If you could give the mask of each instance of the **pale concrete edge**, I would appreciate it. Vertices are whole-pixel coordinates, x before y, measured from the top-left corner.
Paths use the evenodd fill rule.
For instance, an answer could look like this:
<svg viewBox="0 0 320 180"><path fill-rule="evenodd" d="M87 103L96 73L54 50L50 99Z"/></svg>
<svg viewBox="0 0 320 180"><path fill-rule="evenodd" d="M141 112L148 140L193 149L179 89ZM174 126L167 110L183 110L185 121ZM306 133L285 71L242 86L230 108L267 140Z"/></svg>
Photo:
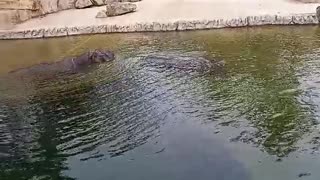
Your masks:
<svg viewBox="0 0 320 180"><path fill-rule="evenodd" d="M0 39L5 40L12 39L30 39L41 38L58 37L78 35L85 34L98 34L111 33L134 32L155 32L172 31L195 30L216 29L223 28L246 27L256 26L271 25L306 25L319 24L319 20L317 18L315 13L311 13L309 14L300 14L284 16L275 15L253 16L249 16L245 18L236 18L224 20L224 19L207 20L187 21L178 21L171 23L160 23L156 22L150 23L138 23L130 25L97 25L78 27L51 28L45 29L36 29L16 31L10 31L0 32Z"/></svg>

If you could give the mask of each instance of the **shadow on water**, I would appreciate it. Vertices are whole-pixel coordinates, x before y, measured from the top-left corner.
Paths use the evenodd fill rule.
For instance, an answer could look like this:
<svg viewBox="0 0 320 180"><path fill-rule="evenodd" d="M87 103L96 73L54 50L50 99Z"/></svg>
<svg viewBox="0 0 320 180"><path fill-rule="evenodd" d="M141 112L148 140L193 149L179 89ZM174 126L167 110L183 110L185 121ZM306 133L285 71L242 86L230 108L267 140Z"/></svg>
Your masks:
<svg viewBox="0 0 320 180"><path fill-rule="evenodd" d="M310 134L316 138L320 135L313 133L319 119L318 98L318 64L317 60L320 44L316 40L319 36L319 30L313 27L281 28L266 28L174 33L161 33L95 36L75 52L80 52L95 48L105 48L114 50L117 55L116 61L95 67L86 72L59 77L53 80L35 79L23 82L13 78L2 78L0 82L0 168L0 179L28 179L32 178L55 179L171 179L213 179L250 179L250 171L226 148L229 143L244 142L258 147L269 155L284 157L301 148L300 141L306 139ZM57 44L66 47L78 44L89 37L83 37L13 42L7 46L5 57L13 60L7 66L18 67L17 63L21 57L12 54L10 47L16 47L16 52L23 47L48 49L48 57L40 52L39 57L51 59L67 54L66 48L57 48ZM36 64L37 53L20 50L25 53L28 65ZM223 138L219 139L216 134L221 134ZM9 72L4 67L1 72ZM56 49L50 50L52 46Z"/></svg>

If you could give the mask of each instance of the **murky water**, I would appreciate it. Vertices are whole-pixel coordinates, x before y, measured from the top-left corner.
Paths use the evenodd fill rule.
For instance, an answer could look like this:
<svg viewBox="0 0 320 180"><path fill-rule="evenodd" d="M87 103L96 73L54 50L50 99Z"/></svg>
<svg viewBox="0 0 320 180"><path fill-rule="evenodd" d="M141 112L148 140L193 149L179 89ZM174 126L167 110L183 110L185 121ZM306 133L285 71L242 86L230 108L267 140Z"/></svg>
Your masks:
<svg viewBox="0 0 320 180"><path fill-rule="evenodd" d="M0 41L1 66L0 91L0 179L60 179L165 180L220 180L319 179L320 151L320 106L320 28L312 27L274 27L169 33L122 34L87 36L40 40L14 41ZM104 48L114 51L117 57L116 61L89 68L86 72L43 79L27 75L23 77L13 76L7 72L15 69L26 67L42 62L52 62L64 57L73 56L94 48Z"/></svg>

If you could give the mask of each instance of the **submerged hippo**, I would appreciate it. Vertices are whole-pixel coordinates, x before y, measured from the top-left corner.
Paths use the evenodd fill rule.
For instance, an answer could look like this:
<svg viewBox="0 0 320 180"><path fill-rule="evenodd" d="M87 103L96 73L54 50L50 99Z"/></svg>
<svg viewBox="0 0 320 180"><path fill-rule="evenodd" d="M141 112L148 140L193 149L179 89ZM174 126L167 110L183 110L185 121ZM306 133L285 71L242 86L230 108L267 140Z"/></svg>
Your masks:
<svg viewBox="0 0 320 180"><path fill-rule="evenodd" d="M143 66L149 67L157 69L167 70L171 69L176 71L189 72L193 73L197 72L198 73L219 72L223 69L224 65L224 61L217 61L209 60L203 57L199 56L175 54L166 54L164 55L160 54L156 54L154 55L148 55L144 57Z"/></svg>
<svg viewBox="0 0 320 180"><path fill-rule="evenodd" d="M111 51L103 50L93 50L95 51L90 51L79 56L70 58L67 58L57 62L51 63L43 63L26 68L24 68L9 72L11 73L23 75L45 75L61 73L74 73L86 68L91 65L96 64L102 63L114 60L115 59L115 55Z"/></svg>

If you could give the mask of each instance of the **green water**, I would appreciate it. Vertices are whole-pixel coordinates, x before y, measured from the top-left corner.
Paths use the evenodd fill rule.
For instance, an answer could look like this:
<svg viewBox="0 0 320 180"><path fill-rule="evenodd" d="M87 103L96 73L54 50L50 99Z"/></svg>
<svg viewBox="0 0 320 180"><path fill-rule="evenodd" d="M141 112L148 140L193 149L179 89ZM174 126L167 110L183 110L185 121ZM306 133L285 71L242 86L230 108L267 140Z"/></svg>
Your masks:
<svg viewBox="0 0 320 180"><path fill-rule="evenodd" d="M35 40L11 41L0 41L1 66L0 93L0 179L79 179L146 180L151 179L182 180L205 179L228 180L266 180L319 179L320 117L320 29L315 26L295 27L270 27L163 33L124 34L101 35ZM51 79L11 77L8 72L17 68L23 68L43 62L52 62L65 57L74 56L95 48L108 49L114 51L117 57L115 61L90 68L85 72L55 77ZM203 62L203 58L214 64L208 69L198 68ZM156 57L167 57L170 61L160 63ZM223 65L216 68L217 61ZM185 68L186 64L193 68Z"/></svg>

